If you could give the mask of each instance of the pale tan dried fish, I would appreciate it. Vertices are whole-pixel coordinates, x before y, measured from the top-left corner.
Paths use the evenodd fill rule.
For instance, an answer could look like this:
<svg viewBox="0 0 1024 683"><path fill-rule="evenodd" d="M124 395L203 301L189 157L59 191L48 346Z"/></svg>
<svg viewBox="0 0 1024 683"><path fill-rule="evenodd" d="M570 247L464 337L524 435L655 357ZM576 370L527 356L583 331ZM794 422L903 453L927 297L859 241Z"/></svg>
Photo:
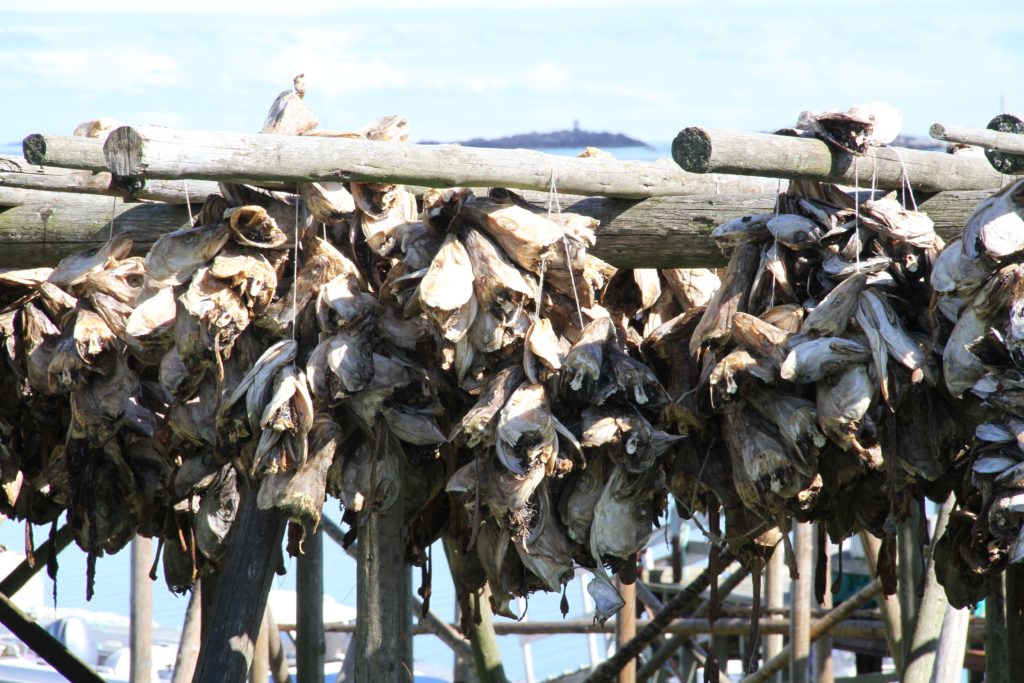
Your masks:
<svg viewBox="0 0 1024 683"><path fill-rule="evenodd" d="M969 350L978 340L984 337L988 328L988 323L976 314L972 306L967 306L954 326L944 348L943 357L943 377L950 393L957 398L961 397L965 391L971 389L977 381L983 378L988 372L980 359Z"/></svg>
<svg viewBox="0 0 1024 683"><path fill-rule="evenodd" d="M229 209L224 212L224 219L228 220L232 237L239 244L261 249L273 249L285 246L289 237L278 227L277 223L264 206L252 205L247 205Z"/></svg>
<svg viewBox="0 0 1024 683"><path fill-rule="evenodd" d="M388 208L382 215L374 216L362 212L359 219L362 232L369 247L380 256L389 256L399 244L402 236L400 228L406 224L416 222L418 214L415 196L410 192L402 188L397 188Z"/></svg>
<svg viewBox="0 0 1024 683"><path fill-rule="evenodd" d="M536 283L526 278L523 274L493 242L481 232L473 228L467 228L463 234L462 241L471 263L474 280L474 287L480 305L490 311L493 315L504 318L522 306L524 301L536 297Z"/></svg>
<svg viewBox="0 0 1024 683"><path fill-rule="evenodd" d="M929 282L936 292L947 294L955 293L958 297L966 298L974 294L985 282L992 273L992 267L985 259L969 259L964 251L964 243L961 238L949 243L939 254L933 263Z"/></svg>
<svg viewBox="0 0 1024 683"><path fill-rule="evenodd" d="M603 492L610 463L604 458L590 458L586 467L575 478L571 489L563 497L560 507L560 515L568 536L580 545L589 545L589 536L596 504Z"/></svg>
<svg viewBox="0 0 1024 683"><path fill-rule="evenodd" d="M473 271L469 256L465 248L454 234L449 234L435 256L428 271L419 284L419 301L427 312L442 328L445 336L449 341L456 342L466 334L475 314L476 300L473 289Z"/></svg>
<svg viewBox="0 0 1024 683"><path fill-rule="evenodd" d="M374 366L372 358L372 329L367 325L344 329L325 339L312 351L307 362L307 375L314 395L321 400L333 402L364 389L372 379Z"/></svg>
<svg viewBox="0 0 1024 683"><path fill-rule="evenodd" d="M300 465L294 473L275 473L268 475L260 486L257 503L261 509L275 508L290 519L303 524L310 524L315 530L321 519L323 505L327 495L327 477L332 466L336 461L340 470L342 460L338 450L345 437L344 431L327 416L317 415L308 436L309 448L309 459Z"/></svg>
<svg viewBox="0 0 1024 683"><path fill-rule="evenodd" d="M865 365L853 365L845 372L833 378L826 378L816 384L816 406L818 423L826 435L845 450L860 453L864 451L856 436L862 420L867 414L875 395L874 386Z"/></svg>
<svg viewBox="0 0 1024 683"><path fill-rule="evenodd" d="M510 473L522 477L537 468L553 467L558 448L558 439L546 391L543 385L524 382L513 392L500 412L496 428L495 448L498 459Z"/></svg>
<svg viewBox="0 0 1024 683"><path fill-rule="evenodd" d="M864 273L869 275L882 272L890 267L892 260L886 256L875 256L852 263L847 261L836 255L831 254L822 261L822 271L833 279L840 280L851 276L857 273Z"/></svg>
<svg viewBox="0 0 1024 683"><path fill-rule="evenodd" d="M173 287L163 287L143 293L125 323L126 342L133 348L148 358L166 349L173 340L168 333L173 329L177 310Z"/></svg>
<svg viewBox="0 0 1024 683"><path fill-rule="evenodd" d="M716 290L720 287L721 281L717 274L712 270L701 268L693 269L664 269L660 271L669 288L673 293L678 304L684 311L707 304Z"/></svg>
<svg viewBox="0 0 1024 683"><path fill-rule="evenodd" d="M294 359L298 348L297 343L293 340L280 340L265 350L222 403L217 417L218 431L228 435L238 434L242 436L255 433L259 426L259 421L266 404L266 397L271 389L271 379L277 374L278 370ZM243 413L238 410L232 410L236 403L239 403L243 396L247 397Z"/></svg>
<svg viewBox="0 0 1024 683"><path fill-rule="evenodd" d="M533 321L526 333L524 339L523 364L526 376L530 382L535 384L545 380L550 376L556 375L562 366L562 362L565 356L549 319L545 318L540 318Z"/></svg>
<svg viewBox="0 0 1024 683"><path fill-rule="evenodd" d="M746 301L746 307L751 310L760 310L769 306L773 306L777 302L792 302L798 299L786 265L781 255L783 249L779 244L772 242L762 246L759 264Z"/></svg>
<svg viewBox="0 0 1024 683"><path fill-rule="evenodd" d="M229 238L230 232L227 223L220 223L181 230L162 235L152 246L146 255L146 271L150 278L163 285L180 285L188 281L199 267L211 260L223 247Z"/></svg>
<svg viewBox="0 0 1024 683"><path fill-rule="evenodd" d="M87 274L76 290L83 292L87 295L96 292L100 292L119 301L124 304L131 306L142 292L146 275L145 260L140 257L132 257L110 263L109 267Z"/></svg>
<svg viewBox="0 0 1024 683"><path fill-rule="evenodd" d="M742 348L755 353L771 362L776 372L785 359L790 342L791 334L786 331L748 313L737 312L733 317L732 340Z"/></svg>
<svg viewBox="0 0 1024 683"><path fill-rule="evenodd" d="M787 447L790 454L805 466L801 471L806 475L813 475L817 470L818 451L826 445L827 440L819 429L816 405L810 401L770 387L757 387L746 398L746 403L776 428L782 444Z"/></svg>
<svg viewBox="0 0 1024 683"><path fill-rule="evenodd" d="M738 246L730 259L729 265L722 279L722 285L712 297L691 339L689 347L690 353L696 356L702 347L710 345L722 345L728 342L731 332L733 315L738 311L745 301L754 276L755 266L759 257L759 248L756 243L748 242Z"/></svg>
<svg viewBox="0 0 1024 683"><path fill-rule="evenodd" d="M313 217L317 221L328 224L345 221L356 208L354 200L351 194L342 183L325 181L313 183L299 183L298 188L299 193Z"/></svg>
<svg viewBox="0 0 1024 683"><path fill-rule="evenodd" d="M773 517L772 512L780 507L783 501L797 495L804 487L804 478L798 472L797 463L786 451L774 429L762 418L738 403L733 405L725 412L721 433L730 455L735 491L746 507L769 519Z"/></svg>
<svg viewBox="0 0 1024 683"><path fill-rule="evenodd" d="M114 263L127 256L131 251L133 244L131 237L124 233L118 233L98 248L78 252L62 259L49 275L47 281L60 286L69 286L82 282L91 274L107 268Z"/></svg>
<svg viewBox="0 0 1024 683"><path fill-rule="evenodd" d="M711 236L721 250L727 251L746 243L759 240L768 235L767 223L775 217L776 213L764 213L744 216L722 223L711 232Z"/></svg>
<svg viewBox="0 0 1024 683"><path fill-rule="evenodd" d="M373 296L361 291L355 278L348 272L344 272L320 287L316 305L317 318L322 332L330 332L340 330L353 325L375 320L380 307Z"/></svg>
<svg viewBox="0 0 1024 683"><path fill-rule="evenodd" d="M199 341L208 351L219 350L225 355L230 355L235 339L250 325L253 315L243 299L228 283L214 276L207 267L202 267L195 273L187 290L178 298L185 312L199 323Z"/></svg>
<svg viewBox="0 0 1024 683"><path fill-rule="evenodd" d="M799 214L778 214L764 224L776 241L794 250L808 249L817 246L824 232L819 224L815 221Z"/></svg>
<svg viewBox="0 0 1024 683"><path fill-rule="evenodd" d="M262 253L235 253L222 252L215 257L209 266L209 272L212 276L226 281L242 298L255 315L259 315L266 309L274 295L277 287L277 272Z"/></svg>
<svg viewBox="0 0 1024 683"><path fill-rule="evenodd" d="M587 407L581 417L581 433L580 446L584 449L594 450L598 457L606 456L617 466L632 474L640 474L649 470L671 445L684 437L676 435L671 435L656 429L635 409L607 407Z"/></svg>
<svg viewBox="0 0 1024 683"><path fill-rule="evenodd" d="M282 135L302 135L317 127L318 119L303 101L306 89L304 74L300 73L293 78L294 91L290 90L283 91L277 96L268 113L261 132Z"/></svg>
<svg viewBox="0 0 1024 683"><path fill-rule="evenodd" d="M590 532L590 550L595 560L600 564L605 557L620 558L630 562L645 547L653 531L653 521L664 505L664 480L660 468L653 468L638 477L629 474L620 467L615 467L608 478L601 496L596 504Z"/></svg>
<svg viewBox="0 0 1024 683"><path fill-rule="evenodd" d="M655 303L661 295L661 284L658 269L633 269L633 276L641 296L641 308L644 310L650 309Z"/></svg>
<svg viewBox="0 0 1024 683"><path fill-rule="evenodd" d="M521 267L533 273L540 273L543 266L564 259L561 242L565 234L561 227L544 217L514 204L506 204L483 198L478 198L462 205L463 219L479 227L501 246L507 256Z"/></svg>
<svg viewBox="0 0 1024 683"><path fill-rule="evenodd" d="M418 446L435 446L446 441L445 435L441 432L431 411L425 412L398 407L384 407L382 414L389 427L392 434L401 441Z"/></svg>
<svg viewBox="0 0 1024 683"><path fill-rule="evenodd" d="M760 316L762 320L782 330L791 334L799 333L804 317L804 308L799 304L783 304L774 307L768 310Z"/></svg>
<svg viewBox="0 0 1024 683"><path fill-rule="evenodd" d="M407 142L409 136L408 121L405 117L398 115L386 115L362 127L358 133L369 140L402 143Z"/></svg>
<svg viewBox="0 0 1024 683"><path fill-rule="evenodd" d="M728 402L743 397L745 393L744 388L755 380L768 384L774 383L778 377L778 369L769 361L755 357L743 349L736 349L727 354L717 362L708 376L711 404L715 408L720 408Z"/></svg>
<svg viewBox="0 0 1024 683"><path fill-rule="evenodd" d="M933 222L926 214L915 211L907 211L895 197L895 192L877 200L867 200L861 206L860 220L863 225L898 242L904 242L920 249L930 249L935 245L936 235Z"/></svg>
<svg viewBox="0 0 1024 683"><path fill-rule="evenodd" d="M92 305L96 312L119 339L127 342L126 326L129 317L133 311L132 307L123 303L118 299L107 295L102 292L95 292L90 297Z"/></svg>
<svg viewBox="0 0 1024 683"><path fill-rule="evenodd" d="M73 136L104 139L115 129L123 125L121 121L113 118L104 117L98 119L86 121L77 125L72 134Z"/></svg>
<svg viewBox="0 0 1024 683"><path fill-rule="evenodd" d="M611 344L607 349L607 360L612 370L617 387L628 399L634 401L637 405L655 409L659 409L669 402L668 395L651 369L641 362L635 360Z"/></svg>
<svg viewBox="0 0 1024 683"><path fill-rule="evenodd" d="M882 339L885 343L891 356L910 370L921 375L933 385L937 379L925 353L914 339L905 329L899 317L888 302L883 294L868 289L861 292L860 307L869 307Z"/></svg>
<svg viewBox="0 0 1024 683"><path fill-rule="evenodd" d="M889 373L888 368L888 348L882 336L879 322L870 306L865 304L862 299L858 299L858 304L855 314L855 319L867 340L874 366L874 372L876 379L879 383L881 394L884 401L891 406Z"/></svg>
<svg viewBox="0 0 1024 683"><path fill-rule="evenodd" d="M783 379L799 383L815 382L831 374L844 371L848 366L866 361L870 357L868 348L859 342L839 337L824 337L814 340L804 342L794 347L787 356L780 369L780 375Z"/></svg>

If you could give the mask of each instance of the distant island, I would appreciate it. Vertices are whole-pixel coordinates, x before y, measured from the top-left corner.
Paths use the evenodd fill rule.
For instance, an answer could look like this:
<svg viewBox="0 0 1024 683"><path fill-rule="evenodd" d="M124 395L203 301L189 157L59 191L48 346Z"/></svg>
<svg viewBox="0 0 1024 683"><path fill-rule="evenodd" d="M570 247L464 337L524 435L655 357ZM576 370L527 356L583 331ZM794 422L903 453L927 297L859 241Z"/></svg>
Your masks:
<svg viewBox="0 0 1024 683"><path fill-rule="evenodd" d="M455 142L465 146L508 149L521 148L550 148L589 147L610 148L633 147L650 147L646 143L620 133L596 132L586 131L579 128L578 122L574 122L573 130L564 130L542 133L534 132L495 138L473 138ZM422 144L441 144L436 141L422 141Z"/></svg>

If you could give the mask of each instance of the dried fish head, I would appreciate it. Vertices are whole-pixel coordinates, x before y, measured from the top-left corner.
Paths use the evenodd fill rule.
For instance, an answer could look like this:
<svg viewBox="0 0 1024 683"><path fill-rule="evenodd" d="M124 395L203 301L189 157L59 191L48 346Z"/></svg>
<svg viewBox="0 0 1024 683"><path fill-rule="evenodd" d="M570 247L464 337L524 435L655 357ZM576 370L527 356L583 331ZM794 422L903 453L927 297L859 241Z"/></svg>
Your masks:
<svg viewBox="0 0 1024 683"><path fill-rule="evenodd" d="M737 404L725 412L721 433L730 455L735 490L745 506L768 518L773 518L770 512L780 507L784 501L797 495L806 486L806 479L800 474L797 462L787 453L776 432L765 420L752 411L743 409L742 404Z"/></svg>
<svg viewBox="0 0 1024 683"><path fill-rule="evenodd" d="M657 409L668 403L669 399L667 393L652 370L645 364L631 358L611 344L607 350L607 360L612 369L617 388L626 398L641 406Z"/></svg>
<svg viewBox="0 0 1024 683"><path fill-rule="evenodd" d="M601 375L601 368L604 356L604 348L612 333L612 325L610 317L602 316L594 319L584 327L575 343L566 356L560 376L561 392L590 397L595 390Z"/></svg>
<svg viewBox="0 0 1024 683"><path fill-rule="evenodd" d="M738 312L733 315L732 340L741 348L754 353L770 361L776 371L785 359L790 337L790 333L770 323L749 314Z"/></svg>
<svg viewBox="0 0 1024 683"><path fill-rule="evenodd" d="M419 285L419 302L444 331L444 337L455 343L466 334L475 315L476 301L473 289L473 271L469 256L464 246L454 234L449 234L435 256Z"/></svg>
<svg viewBox="0 0 1024 683"><path fill-rule="evenodd" d="M877 200L867 200L862 204L861 223L867 227L898 242L903 242L921 249L932 249L937 238L933 222L926 214L915 211L907 211L900 202L895 199L895 192L888 196Z"/></svg>
<svg viewBox="0 0 1024 683"><path fill-rule="evenodd" d="M759 240L769 234L767 223L775 217L775 213L762 213L745 216L727 221L719 225L711 232L711 236L722 251L728 251L742 244Z"/></svg>
<svg viewBox="0 0 1024 683"><path fill-rule="evenodd" d="M536 284L528 280L523 274L493 242L478 229L469 228L464 231L462 241L471 263L474 280L474 290L481 306L499 320L504 321L522 307L526 301L536 296Z"/></svg>
<svg viewBox="0 0 1024 683"><path fill-rule="evenodd" d="M538 576L543 582L547 590L559 591L563 585L573 578L572 544L566 535L550 502L547 486L543 483L537 488L538 509L532 520L528 535L516 548L524 566Z"/></svg>
<svg viewBox="0 0 1024 683"><path fill-rule="evenodd" d="M856 437L861 421L867 413L875 396L874 385L865 366L857 363L835 378L826 378L816 384L816 406L818 423L823 431L838 445L848 451L860 452L862 448Z"/></svg>
<svg viewBox="0 0 1024 683"><path fill-rule="evenodd" d="M801 383L815 382L831 374L843 371L851 365L864 362L869 358L868 348L856 341L839 337L824 337L799 344L790 351L780 369L780 376L786 380Z"/></svg>
<svg viewBox="0 0 1024 683"><path fill-rule="evenodd" d="M476 448L481 445L492 445L495 441L496 419L514 390L523 383L525 376L520 365L513 365L496 372L490 381L481 393L477 403L466 413L450 435L449 440L456 443L463 443L469 448Z"/></svg>
<svg viewBox="0 0 1024 683"><path fill-rule="evenodd" d="M359 218L361 228L367 244L379 256L389 256L399 244L401 239L403 226L416 221L418 213L415 196L402 188L396 188L389 196L386 210L379 215L372 215L362 212Z"/></svg>
<svg viewBox="0 0 1024 683"><path fill-rule="evenodd" d="M813 475L817 470L818 451L826 445L826 438L819 429L817 412L814 402L767 387L762 387L746 397L746 403L776 428L782 444L787 447L789 454L796 460L804 465L800 472L806 475Z"/></svg>
<svg viewBox="0 0 1024 683"><path fill-rule="evenodd" d="M229 209L224 212L223 218L229 221L229 226L232 238L241 245L263 249L272 249L279 248L285 245L288 239L284 232L279 228L276 221L269 214L266 208L256 205L248 205Z"/></svg>
<svg viewBox="0 0 1024 683"><path fill-rule="evenodd" d="M755 273L755 266L759 259L759 246L755 243L744 243L736 249L722 278L722 285L712 297L690 341L690 354L696 356L703 346L720 346L726 344L731 336L733 315L745 304Z"/></svg>
<svg viewBox="0 0 1024 683"><path fill-rule="evenodd" d="M970 260L978 260L982 254L998 261L1024 250L1024 187L1024 180L1020 180L1007 186L978 205L964 226L964 253Z"/></svg>
<svg viewBox="0 0 1024 683"><path fill-rule="evenodd" d="M711 405L716 408L720 408L730 401L741 397L758 381L768 384L774 383L777 379L777 370L770 362L756 358L745 350L737 349L727 354L716 363L708 377Z"/></svg>
<svg viewBox="0 0 1024 683"><path fill-rule="evenodd" d="M524 382L513 392L500 412L496 429L496 453L499 460L509 472L521 477L542 466L553 466L558 449L558 439L546 391L543 385Z"/></svg>
<svg viewBox="0 0 1024 683"><path fill-rule="evenodd" d="M299 194L315 220L322 223L336 223L344 221L356 208L354 200L351 194L342 183L334 182L318 182L316 183L302 183L298 185Z"/></svg>
<svg viewBox="0 0 1024 683"><path fill-rule="evenodd" d="M146 255L146 272L151 279L163 285L181 285L188 281L199 267L211 260L224 246L230 236L228 224L218 223L199 227L180 230L162 235L152 246Z"/></svg>
<svg viewBox="0 0 1024 683"><path fill-rule="evenodd" d="M228 254L222 253L215 257L209 267L209 272L212 276L226 281L239 294L250 310L257 316L264 311L274 296L277 286L277 271L261 253Z"/></svg>
<svg viewBox="0 0 1024 683"><path fill-rule="evenodd" d="M599 459L607 457L617 466L632 474L640 474L649 470L671 445L684 437L668 434L657 430L637 411L630 409L599 408L589 407L583 410L581 426L582 432L580 443L582 448L595 451Z"/></svg>
<svg viewBox="0 0 1024 683"><path fill-rule="evenodd" d="M71 255L63 259L49 275L47 281L53 284L61 286L69 286L83 282L90 275L106 268L129 255L134 241L126 234L119 232L102 245L94 250L85 250Z"/></svg>
<svg viewBox="0 0 1024 683"><path fill-rule="evenodd" d="M574 541L585 546L589 545L589 535L594 516L594 509L603 492L610 465L607 459L600 457L588 459L588 465L574 479L569 489L564 493L560 506L561 518L568 536Z"/></svg>
<svg viewBox="0 0 1024 683"><path fill-rule="evenodd" d="M606 557L630 560L646 545L653 531L653 522L664 506L664 478L660 468L653 468L638 477L631 475L619 467L615 467L610 474L600 498L595 506L590 535L590 550L595 559L600 562Z"/></svg>
<svg viewBox="0 0 1024 683"><path fill-rule="evenodd" d="M800 250L815 247L819 242L824 232L817 222L799 214L780 214L767 221L766 228L777 241L791 249Z"/></svg>
<svg viewBox="0 0 1024 683"><path fill-rule="evenodd" d="M856 308L860 294L867 281L867 275L863 273L856 273L841 282L824 297L808 314L801 328L801 337L842 336Z"/></svg>
<svg viewBox="0 0 1024 683"><path fill-rule="evenodd" d="M660 271L680 307L685 311L692 308L706 305L715 291L720 287L721 281L717 274L712 270L700 268L694 269L664 269Z"/></svg>
<svg viewBox="0 0 1024 683"><path fill-rule="evenodd" d="M352 274L344 272L320 287L316 305L317 316L321 330L328 332L341 330L351 325L356 325L368 320L373 320L380 308L373 296L361 291L355 278Z"/></svg>
<svg viewBox="0 0 1024 683"><path fill-rule="evenodd" d="M548 377L558 373L565 355L555 334L550 320L546 318L537 318L530 326L525 335L524 342L523 363L527 379L534 384L544 380Z"/></svg>
<svg viewBox="0 0 1024 683"><path fill-rule="evenodd" d="M310 354L306 369L313 395L317 398L332 403L365 388L373 378L372 346L370 340L371 331L369 327L359 327L352 329L345 329L323 340Z"/></svg>

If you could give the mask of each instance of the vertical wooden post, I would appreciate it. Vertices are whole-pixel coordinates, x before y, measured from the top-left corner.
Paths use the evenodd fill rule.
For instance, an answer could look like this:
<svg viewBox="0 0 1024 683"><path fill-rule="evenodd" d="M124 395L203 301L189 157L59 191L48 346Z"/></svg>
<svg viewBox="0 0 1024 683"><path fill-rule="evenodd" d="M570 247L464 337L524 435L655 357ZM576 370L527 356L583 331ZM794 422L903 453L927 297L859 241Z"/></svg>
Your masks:
<svg viewBox="0 0 1024 683"><path fill-rule="evenodd" d="M130 683L150 683L152 676L152 625L153 621L152 604L152 580L148 577L152 561L152 543L149 537L136 536L131 545L130 566L131 575L130 584Z"/></svg>
<svg viewBox="0 0 1024 683"><path fill-rule="evenodd" d="M192 680L200 647L201 619L201 589L202 581L197 581L193 588L186 611L183 625L171 683L187 683Z"/></svg>
<svg viewBox="0 0 1024 683"><path fill-rule="evenodd" d="M257 638L248 676L249 683L268 683L270 671L269 652L268 624L266 618L266 610Z"/></svg>
<svg viewBox="0 0 1024 683"><path fill-rule="evenodd" d="M625 584L618 582L619 590L625 604L616 616L615 628L616 636L616 648L620 649L636 635L636 588L635 583ZM636 666L635 659L631 659L620 671L618 675L618 683L634 683L636 676Z"/></svg>
<svg viewBox="0 0 1024 683"><path fill-rule="evenodd" d="M888 596L880 595L875 599L879 605L882 618L886 631L886 638L888 650L894 662L897 674L902 677L903 669L902 645L903 633L901 610L897 596ZM871 578L877 578L876 570L881 543L879 539L862 530L859 535Z"/></svg>
<svg viewBox="0 0 1024 683"><path fill-rule="evenodd" d="M937 581L932 557L936 540L943 535L955 497L951 494L949 499L941 505L936 521L932 544L929 549L929 559L924 578L924 594L915 613L915 621L908 658L905 663L903 683L928 683L934 666L937 646L948 601L943 588Z"/></svg>
<svg viewBox="0 0 1024 683"><path fill-rule="evenodd" d="M257 509L255 492L246 487L241 487L239 509L226 541L227 546L211 599L207 601L204 584L203 637L193 681L199 683L215 680L227 683L240 683L245 680L251 663L259 630L262 623L272 579L274 575L284 530L284 521L276 510L265 511Z"/></svg>
<svg viewBox="0 0 1024 683"><path fill-rule="evenodd" d="M453 683L479 683L473 664L473 660L460 655L457 651L453 651L453 656L454 660L453 665ZM462 623L462 612L459 600L455 600L455 612L454 623L458 624Z"/></svg>
<svg viewBox="0 0 1024 683"><path fill-rule="evenodd" d="M1008 667L1008 657L1006 611L1005 574L998 574L988 577L989 592L985 600L985 614L986 624L984 648L985 652L985 665L984 678L987 683L1010 683L1011 678Z"/></svg>
<svg viewBox="0 0 1024 683"><path fill-rule="evenodd" d="M813 643L815 679L817 683L833 683L834 678L832 657L833 641L831 636L825 635ZM819 557L823 554L828 557L830 545L820 522L816 522L814 526L815 556ZM820 606L829 609L833 608L831 571L826 562L826 567L815 567L815 573L820 569L824 571L824 600ZM818 545L824 545L824 549Z"/></svg>
<svg viewBox="0 0 1024 683"><path fill-rule="evenodd" d="M712 637L712 645L721 675L724 675L728 680L728 665L731 651L730 644L730 636L716 635Z"/></svg>
<svg viewBox="0 0 1024 683"><path fill-rule="evenodd" d="M1006 581L1005 595L1006 615L1006 632L1008 655L1008 671L1017 674L1024 671L1024 566L1017 564L1010 564L1005 571Z"/></svg>
<svg viewBox="0 0 1024 683"><path fill-rule="evenodd" d="M922 569L924 562L922 554L922 541L919 531L921 520L920 509L914 504L911 516L899 525L897 538L898 588L897 593L899 598L902 623L902 632L907 637L903 638L901 657L904 662L909 660L912 636L914 632L919 596L922 590Z"/></svg>
<svg viewBox="0 0 1024 683"><path fill-rule="evenodd" d="M765 572L765 602L770 614L770 610L783 607L785 574L786 570L783 549L777 546L767 565ZM769 661L775 657L782 651L784 638L782 634L777 635L762 635L763 649L763 661ZM781 671L775 678L777 682L781 683L782 677ZM782 617L776 615L769 618L778 620Z"/></svg>
<svg viewBox="0 0 1024 683"><path fill-rule="evenodd" d="M956 609L947 604L942 623L936 654L935 662L931 678L931 683L959 683L962 678L970 615L970 611L966 608Z"/></svg>
<svg viewBox="0 0 1024 683"><path fill-rule="evenodd" d="M813 573L813 526L808 523L799 523L794 520L792 527L794 535L794 546L797 562L798 577L792 584L790 594L790 635L792 656L790 662L790 682L795 683L808 683L808 662L810 655L810 632Z"/></svg>
<svg viewBox="0 0 1024 683"><path fill-rule="evenodd" d="M314 532L307 528L303 544L303 553L298 556L296 582L297 592L296 657L296 683L324 683L324 659L325 641L323 627L323 532L320 527Z"/></svg>
<svg viewBox="0 0 1024 683"><path fill-rule="evenodd" d="M401 496L384 512L365 510L360 514L357 549L357 610L359 615L355 633L355 680L385 683L405 683L412 680L411 660L412 644L408 634L411 622L411 591L410 574L405 564L405 539L403 533L403 502Z"/></svg>
<svg viewBox="0 0 1024 683"><path fill-rule="evenodd" d="M290 683L291 677L287 658L284 652L279 630L268 604L265 613L265 618L267 626L270 671L275 683Z"/></svg>
<svg viewBox="0 0 1024 683"><path fill-rule="evenodd" d="M485 585L483 589L470 594L470 605L475 615L479 615L479 624L475 618L470 620L471 625L469 635L478 679L482 683L507 683L501 657L493 625L493 615L490 604L490 592L489 587Z"/></svg>

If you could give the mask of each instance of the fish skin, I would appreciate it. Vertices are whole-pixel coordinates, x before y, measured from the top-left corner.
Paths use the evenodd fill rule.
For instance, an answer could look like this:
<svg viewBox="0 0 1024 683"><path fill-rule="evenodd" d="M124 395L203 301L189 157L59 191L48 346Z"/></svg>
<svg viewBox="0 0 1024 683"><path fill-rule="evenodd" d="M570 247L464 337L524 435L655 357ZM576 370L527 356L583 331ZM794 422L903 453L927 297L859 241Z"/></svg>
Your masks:
<svg viewBox="0 0 1024 683"><path fill-rule="evenodd" d="M181 285L188 281L199 267L211 260L224 246L231 235L227 223L215 224L180 230L162 235L151 247L146 256L146 272L150 278L163 285L174 286Z"/></svg>
<svg viewBox="0 0 1024 683"><path fill-rule="evenodd" d="M726 344L730 338L733 315L740 310L752 282L755 266L759 257L759 247L754 243L743 243L736 249L722 278L722 285L712 297L690 341L690 354L696 356L703 346Z"/></svg>
<svg viewBox="0 0 1024 683"><path fill-rule="evenodd" d="M547 393L543 385L524 382L514 391L500 411L496 428L496 452L498 459L510 473L520 477L525 476L537 466L553 464L558 448L558 441Z"/></svg>
<svg viewBox="0 0 1024 683"><path fill-rule="evenodd" d="M869 355L868 349L861 343L841 337L824 337L799 344L790 351L780 369L780 376L786 380L801 383L815 382L829 375L840 371L853 364L862 362L868 359Z"/></svg>
<svg viewBox="0 0 1024 683"><path fill-rule="evenodd" d="M801 328L801 337L842 336L857 305L859 296L867 281L867 274L857 273L841 282L825 296L817 306L808 313Z"/></svg>

